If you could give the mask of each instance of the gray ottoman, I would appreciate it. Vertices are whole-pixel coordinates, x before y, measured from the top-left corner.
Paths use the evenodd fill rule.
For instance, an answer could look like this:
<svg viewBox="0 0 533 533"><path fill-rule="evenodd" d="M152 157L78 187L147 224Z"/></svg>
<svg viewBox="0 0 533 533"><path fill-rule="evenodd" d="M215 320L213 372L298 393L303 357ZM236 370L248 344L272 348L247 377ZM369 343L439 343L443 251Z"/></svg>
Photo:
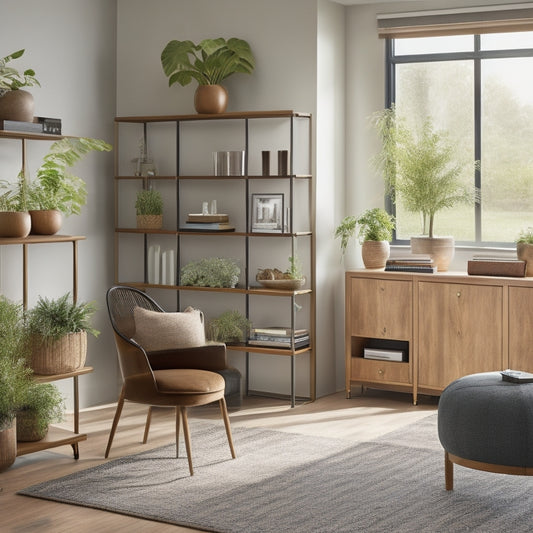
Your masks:
<svg viewBox="0 0 533 533"><path fill-rule="evenodd" d="M503 381L500 372L490 372L466 376L453 382L445 389L440 397L438 407L438 435L445 452L445 482L447 490L453 490L453 464L491 472L522 475L533 475L533 383L514 383Z"/></svg>

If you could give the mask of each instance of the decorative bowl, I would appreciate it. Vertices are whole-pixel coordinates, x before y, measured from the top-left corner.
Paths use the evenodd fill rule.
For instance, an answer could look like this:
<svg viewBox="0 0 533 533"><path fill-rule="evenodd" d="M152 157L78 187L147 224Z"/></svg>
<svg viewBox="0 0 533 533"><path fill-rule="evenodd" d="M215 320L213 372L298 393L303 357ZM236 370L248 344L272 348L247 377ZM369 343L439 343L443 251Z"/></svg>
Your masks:
<svg viewBox="0 0 533 533"><path fill-rule="evenodd" d="M288 290L296 290L302 287L305 283L305 278L299 279L288 279L270 280L258 279L256 278L261 285L266 288Z"/></svg>

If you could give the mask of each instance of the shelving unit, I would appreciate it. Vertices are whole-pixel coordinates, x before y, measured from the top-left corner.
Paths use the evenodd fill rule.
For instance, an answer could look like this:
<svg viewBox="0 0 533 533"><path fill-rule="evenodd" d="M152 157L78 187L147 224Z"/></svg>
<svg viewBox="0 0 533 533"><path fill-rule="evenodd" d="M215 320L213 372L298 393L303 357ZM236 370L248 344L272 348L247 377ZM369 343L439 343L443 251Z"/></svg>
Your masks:
<svg viewBox="0 0 533 533"><path fill-rule="evenodd" d="M165 289L176 291L176 307L180 309L181 294L217 293L238 295L243 298L247 318L253 318L253 297L276 297L290 306L290 328L296 329L295 311L301 299L305 299L307 321L304 327L310 331L310 346L300 349L283 349L246 345L227 345L228 350L244 352L246 356L246 393L252 393L249 388L251 353L290 357L290 398L292 407L296 403L295 384L295 358L306 353L309 357L309 400L314 400L316 385L314 344L315 320L314 281L314 216L312 200L311 151L311 115L288 110L199 115L116 117L115 125L115 282L143 289ZM240 282L235 288L192 287L180 285L180 268L187 264L186 255L191 239L216 239L231 246L238 240L244 269ZM188 150L182 146L187 143L187 132L182 130L187 123L211 124L224 135L219 125L228 123L242 135L238 149L245 151L244 175L216 176L206 169L212 160L211 150L206 146L198 173L193 173L187 162ZM175 220L171 227L159 230L140 230L131 224L121 224L121 193L120 186L131 180L136 180L145 186L173 183L175 188ZM186 186L199 184L208 194L211 187L221 183L235 192L234 196L239 198L238 214L228 213L239 220L235 231L218 233L197 231L179 231L186 213L194 212L195 206L186 204ZM306 285L300 290L281 290L263 288L256 283L252 265L258 248L268 247L272 250L289 239L291 255L296 255L297 241L305 238L308 257L306 264ZM147 178L123 170L129 159L121 156L123 128L136 123L138 133L147 147L157 149L157 141L153 142L154 126L162 123L174 143L174 169L167 165L162 174ZM289 150L288 175L265 175L251 171L252 159L257 168L261 155L257 148L251 155L251 141L250 122L281 120L288 129L288 144L283 148ZM270 185L278 182L284 189L288 210L283 229L278 233L251 231L251 194L257 187ZM148 284L147 257L149 238L173 238L173 246L176 253L176 285ZM143 268L139 279L127 279L121 272L121 266L131 262L131 257L121 257L121 240L129 235L142 236ZM296 172L295 153L300 145L296 145L296 122L305 129L305 168L303 172ZM304 208L297 199L295 191L303 182L308 199ZM296 214L301 209L307 214L307 227L299 228ZM187 172L180 171L185 165Z"/></svg>
<svg viewBox="0 0 533 533"><path fill-rule="evenodd" d="M72 378L74 393L74 427L72 432L58 427L50 426L47 436L40 441L32 442L17 443L17 456L23 455L63 445L72 445L75 460L79 458L79 448L78 443L87 439L87 435L79 433L79 402L78 377L93 371L93 367L87 366L74 372L56 375L34 375L34 379L38 382L52 382ZM78 242L86 238L82 236L54 235L49 236L30 235L25 238L0 238L0 246L17 245L21 246L22 252L22 303L25 310L28 305L28 282L29 248L34 245L68 243L72 243L72 280L73 298L76 302L78 291ZM12 139L21 141L22 167L23 172L26 167L26 159L27 141L56 141L64 136L48 134L38 134L0 130L0 139Z"/></svg>

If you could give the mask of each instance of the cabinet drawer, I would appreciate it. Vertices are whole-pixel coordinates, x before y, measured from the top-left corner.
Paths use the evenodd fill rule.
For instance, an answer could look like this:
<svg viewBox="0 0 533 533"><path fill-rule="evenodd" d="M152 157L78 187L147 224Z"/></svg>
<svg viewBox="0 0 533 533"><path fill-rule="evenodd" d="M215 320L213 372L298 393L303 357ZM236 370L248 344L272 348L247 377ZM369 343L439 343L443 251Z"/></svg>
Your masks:
<svg viewBox="0 0 533 533"><path fill-rule="evenodd" d="M351 380L356 381L388 382L389 383L403 383L410 384L409 369L409 363L380 361L365 359L361 357L353 357L351 361Z"/></svg>
<svg viewBox="0 0 533 533"><path fill-rule="evenodd" d="M377 279L366 279L352 278L350 295L351 315L350 334L354 336L383 339L410 340L412 327L412 281L404 281Z"/></svg>

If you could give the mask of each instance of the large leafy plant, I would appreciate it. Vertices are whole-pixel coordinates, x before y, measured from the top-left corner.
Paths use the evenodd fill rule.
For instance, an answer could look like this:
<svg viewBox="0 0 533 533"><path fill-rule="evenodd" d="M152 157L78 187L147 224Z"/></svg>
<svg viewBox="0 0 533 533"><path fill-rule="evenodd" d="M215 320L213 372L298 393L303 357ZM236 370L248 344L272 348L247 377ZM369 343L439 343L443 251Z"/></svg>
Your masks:
<svg viewBox="0 0 533 533"><path fill-rule="evenodd" d="M231 38L226 41L223 37L215 39L204 39L197 45L188 40L183 41L173 40L168 43L162 52L161 57L162 66L165 74L169 79L169 87L178 82L181 86L186 86L194 79L201 85L214 85L219 84L226 78L235 73L251 73L255 66L255 60L248 42L241 39Z"/></svg>
<svg viewBox="0 0 533 533"><path fill-rule="evenodd" d="M434 237L434 220L436 213L443 209L452 207L458 203L464 203L472 200L472 192L462 183L460 178L465 166L458 161L456 155L457 151L445 132L436 132L428 118L417 133L406 126L405 120L400 117L393 106L375 114L372 118L382 142L382 149L375 162L383 171L386 188L393 201L397 202L400 196L407 211L421 214L422 222L422 233Z"/></svg>
<svg viewBox="0 0 533 533"><path fill-rule="evenodd" d="M0 96L11 90L17 90L26 86L40 86L39 82L35 77L35 72L31 69L26 70L21 73L16 69L7 66L7 63L22 56L26 50L22 49L0 59Z"/></svg>
<svg viewBox="0 0 533 533"><path fill-rule="evenodd" d="M81 213L81 209L86 202L87 194L86 185L83 179L70 173L68 169L73 166L85 155L92 151L110 151L112 146L102 140L83 137L81 138L65 138L53 143L47 155L43 157L44 162L38 170L36 178L29 188L29 204L31 209L57 209L67 216Z"/></svg>

